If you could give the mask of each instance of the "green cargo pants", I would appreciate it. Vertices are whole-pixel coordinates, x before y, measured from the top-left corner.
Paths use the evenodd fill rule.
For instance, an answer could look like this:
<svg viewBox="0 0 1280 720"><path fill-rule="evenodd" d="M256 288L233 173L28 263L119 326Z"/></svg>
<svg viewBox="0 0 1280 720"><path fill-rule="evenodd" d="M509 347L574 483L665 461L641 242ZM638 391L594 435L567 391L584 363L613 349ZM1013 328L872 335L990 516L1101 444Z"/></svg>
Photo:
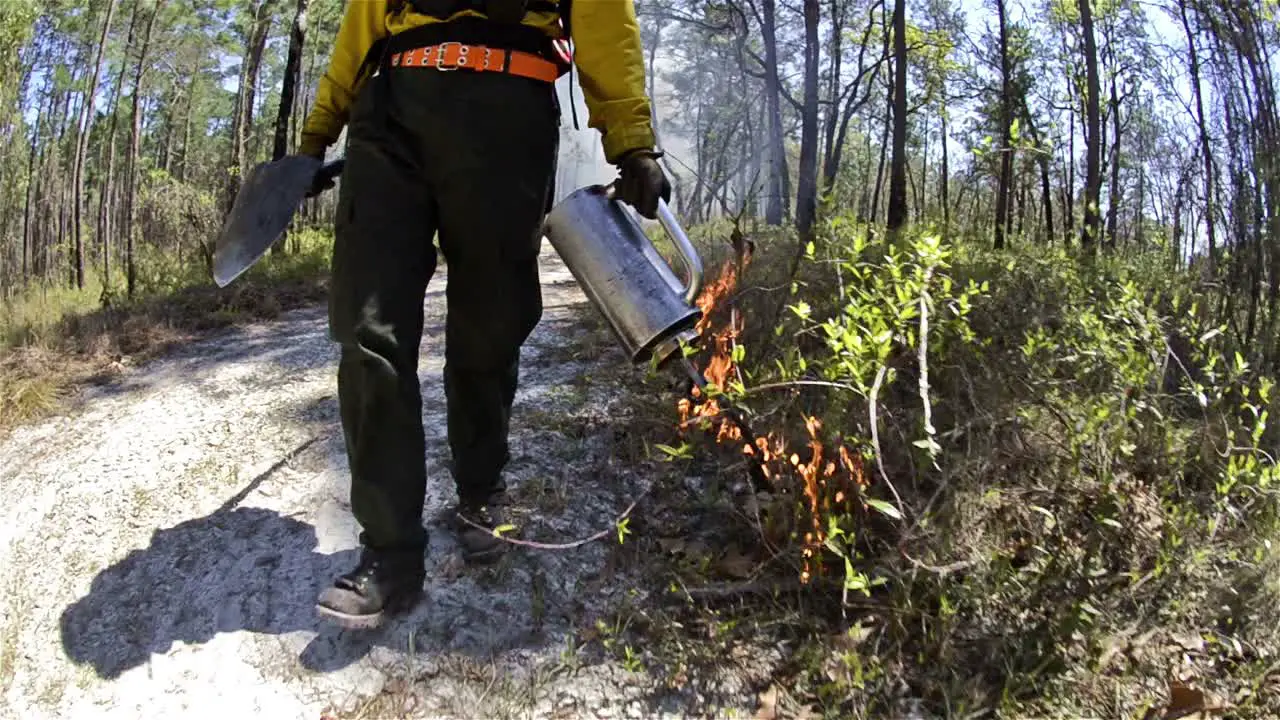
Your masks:
<svg viewBox="0 0 1280 720"><path fill-rule="evenodd" d="M351 504L365 546L382 549L421 547L426 542L422 519L426 479L418 357L424 321L424 293L438 265L432 237L437 233L447 264L447 313L444 379L448 435L455 486L461 499L480 499L505 488L500 473L508 461L508 426L519 373L519 351L543 314L537 260L541 244L541 222L550 206L558 144L559 108L553 85L515 76L418 68L392 68L386 78L372 77L356 100L348 120L346 162L338 203L330 301L330 332L340 347L338 396L351 477Z"/></svg>

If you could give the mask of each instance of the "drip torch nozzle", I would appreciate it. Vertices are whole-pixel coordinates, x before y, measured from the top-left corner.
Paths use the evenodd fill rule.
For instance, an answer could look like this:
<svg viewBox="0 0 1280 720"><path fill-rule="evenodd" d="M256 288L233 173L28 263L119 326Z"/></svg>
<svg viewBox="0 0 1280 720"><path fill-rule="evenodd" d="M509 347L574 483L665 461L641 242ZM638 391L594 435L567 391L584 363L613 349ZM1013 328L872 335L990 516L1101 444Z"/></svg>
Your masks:
<svg viewBox="0 0 1280 720"><path fill-rule="evenodd" d="M680 364L690 378L699 389L705 392L707 381L700 371L696 367L690 359L686 358L680 358Z"/></svg>

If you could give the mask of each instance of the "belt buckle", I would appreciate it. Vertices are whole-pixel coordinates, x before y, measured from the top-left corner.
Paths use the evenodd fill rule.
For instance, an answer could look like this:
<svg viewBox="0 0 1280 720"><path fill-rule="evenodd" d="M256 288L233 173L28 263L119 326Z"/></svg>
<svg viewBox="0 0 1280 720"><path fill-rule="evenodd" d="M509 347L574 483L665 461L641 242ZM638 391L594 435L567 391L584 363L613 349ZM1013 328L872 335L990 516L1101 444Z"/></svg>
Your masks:
<svg viewBox="0 0 1280 720"><path fill-rule="evenodd" d="M437 58L433 68L442 72L449 72L456 71L460 65L464 65L469 49L460 42L452 41L437 44ZM445 49L450 46L455 46L459 48L460 60L459 65L451 66L444 66Z"/></svg>

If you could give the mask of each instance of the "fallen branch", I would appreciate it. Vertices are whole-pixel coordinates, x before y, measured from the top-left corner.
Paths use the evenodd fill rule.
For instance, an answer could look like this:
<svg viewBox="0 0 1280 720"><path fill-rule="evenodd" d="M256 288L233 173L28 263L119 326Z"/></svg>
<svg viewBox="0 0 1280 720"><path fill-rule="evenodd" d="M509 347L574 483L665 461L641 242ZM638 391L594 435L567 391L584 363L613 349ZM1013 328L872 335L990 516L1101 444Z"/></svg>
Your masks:
<svg viewBox="0 0 1280 720"><path fill-rule="evenodd" d="M491 533L495 537L504 542L514 545L543 550L567 550L577 548L599 540L613 533L619 524L629 516L639 502L635 500L614 520L612 527L601 531L587 538L568 543L554 544L526 541L507 537L495 531L479 525L462 515L457 516L462 522L474 528Z"/></svg>
<svg viewBox="0 0 1280 720"><path fill-rule="evenodd" d="M918 354L918 360L920 373L919 380L919 394L922 401L924 428L929 440L928 452L936 470L937 450L933 439L936 431L932 423L932 408L929 396L928 364L927 360L928 348L929 320L928 309L929 305L928 286L931 281L935 268L931 266L926 270L922 289L919 300L920 316L920 336Z"/></svg>
<svg viewBox="0 0 1280 720"><path fill-rule="evenodd" d="M945 577L956 572L960 572L968 569L978 564L976 560L968 560L958 561L941 566L935 566L924 563L908 555L904 550L900 550L901 556L909 562L914 568L927 571L940 576Z"/></svg>
<svg viewBox="0 0 1280 720"><path fill-rule="evenodd" d="M689 588L682 585L682 593L691 599L699 599L703 600L732 598L744 595L761 595L772 596L780 592L788 592L801 590L802 586L799 580L785 583L757 581L751 582L718 584Z"/></svg>
<svg viewBox="0 0 1280 720"><path fill-rule="evenodd" d="M782 389L787 389L804 386L813 387L823 387L844 390L857 393L858 389L851 385L826 381L797 380L765 384L752 387L745 390L744 395L750 395L767 390Z"/></svg>
<svg viewBox="0 0 1280 720"><path fill-rule="evenodd" d="M875 452L876 464L881 478L893 495L900 515L905 518L906 514L904 504L898 492L890 480L884 467L878 429L877 410L877 403L878 394L888 370L888 365L882 365L878 371L869 396L869 417L873 446Z"/></svg>

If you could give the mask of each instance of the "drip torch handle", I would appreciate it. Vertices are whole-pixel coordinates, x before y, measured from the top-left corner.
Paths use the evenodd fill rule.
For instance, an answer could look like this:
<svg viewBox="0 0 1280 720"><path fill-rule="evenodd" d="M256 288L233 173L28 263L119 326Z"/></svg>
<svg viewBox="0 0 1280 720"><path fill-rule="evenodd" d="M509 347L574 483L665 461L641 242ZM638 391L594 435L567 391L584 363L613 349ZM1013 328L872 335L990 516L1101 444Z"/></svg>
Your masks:
<svg viewBox="0 0 1280 720"><path fill-rule="evenodd" d="M658 203L658 218L664 229L675 244L686 270L688 278L686 286L684 299L687 304L693 305L702 289L704 272L701 260L694 246L665 201L659 198Z"/></svg>

